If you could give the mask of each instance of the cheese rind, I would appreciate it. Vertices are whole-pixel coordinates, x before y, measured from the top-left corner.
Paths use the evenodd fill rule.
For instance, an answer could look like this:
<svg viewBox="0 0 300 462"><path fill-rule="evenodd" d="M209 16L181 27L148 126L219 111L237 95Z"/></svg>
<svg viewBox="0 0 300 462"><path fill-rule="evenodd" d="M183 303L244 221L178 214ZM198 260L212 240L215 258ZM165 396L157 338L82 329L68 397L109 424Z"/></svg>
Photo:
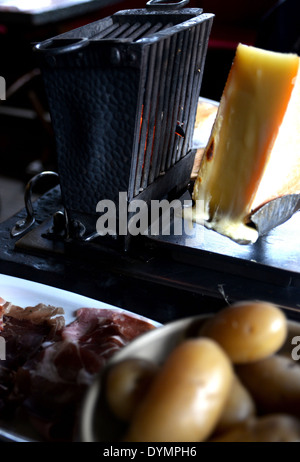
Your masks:
<svg viewBox="0 0 300 462"><path fill-rule="evenodd" d="M224 90L208 144L204 152L199 171L194 187L193 200L202 200L205 206L197 208L204 210L202 216L197 215L195 206L193 217L194 221L204 222L206 226L240 243L248 243L255 242L258 236L257 230L247 224L252 211L275 197L279 190L276 184L276 191L264 186L264 192L256 202L257 194L267 172L268 164L272 164L272 154L281 125L288 111L292 94L296 91L300 102L299 77L296 79L299 68L299 59L298 55L273 52L239 44ZM281 153L281 157L277 156L277 165L284 161L284 156L294 156L294 165L299 166L300 152L299 147L291 147L290 153ZM282 195L289 186L288 182L281 191ZM300 129L299 114L295 122ZM300 184L296 179L296 189ZM290 118L290 124L295 119Z"/></svg>

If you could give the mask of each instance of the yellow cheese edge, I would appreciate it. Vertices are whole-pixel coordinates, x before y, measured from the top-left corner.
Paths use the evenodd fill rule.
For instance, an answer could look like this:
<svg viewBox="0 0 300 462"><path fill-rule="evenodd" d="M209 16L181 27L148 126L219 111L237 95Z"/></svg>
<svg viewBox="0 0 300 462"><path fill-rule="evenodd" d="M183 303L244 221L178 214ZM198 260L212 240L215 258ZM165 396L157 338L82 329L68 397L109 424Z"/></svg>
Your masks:
<svg viewBox="0 0 300 462"><path fill-rule="evenodd" d="M299 66L299 59L298 55L273 52L239 44L236 54L223 94L207 148L204 153L194 187L193 196L194 201L200 201L200 206L193 208L193 220L219 232L242 244L253 243L259 238L257 230L247 225L246 220L267 163L294 86Z"/></svg>

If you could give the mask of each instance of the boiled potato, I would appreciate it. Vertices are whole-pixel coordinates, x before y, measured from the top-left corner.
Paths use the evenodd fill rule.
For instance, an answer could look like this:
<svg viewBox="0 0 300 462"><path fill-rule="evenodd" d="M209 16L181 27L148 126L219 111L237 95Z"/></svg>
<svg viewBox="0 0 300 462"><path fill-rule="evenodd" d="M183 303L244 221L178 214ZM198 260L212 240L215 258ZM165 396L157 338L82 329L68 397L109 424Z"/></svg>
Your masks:
<svg viewBox="0 0 300 462"><path fill-rule="evenodd" d="M119 362L111 367L107 372L105 385L107 402L113 414L121 420L126 421L130 420L137 405L147 391L149 385L154 376L157 372L158 368L153 362L139 358L130 358Z"/></svg>
<svg viewBox="0 0 300 462"><path fill-rule="evenodd" d="M300 442L300 421L296 417L284 414L268 414L270 415L265 415L259 418L252 418L224 433L210 440L210 442Z"/></svg>
<svg viewBox="0 0 300 462"><path fill-rule="evenodd" d="M183 340L171 353L154 379L146 395L138 407L129 426L128 432L124 440L128 442L186 442L203 441L211 434L221 414L229 393L233 377L232 364L227 356L214 340L202 338Z"/></svg>
<svg viewBox="0 0 300 462"><path fill-rule="evenodd" d="M200 330L199 335L203 335L213 339L219 343L226 352L234 364L240 364L259 360L271 355L281 348L287 336L287 321L283 312L273 304L266 302L259 302L243 301L229 306L218 312L206 322Z"/></svg>
<svg viewBox="0 0 300 462"><path fill-rule="evenodd" d="M236 425L248 419L256 414L256 407L253 398L235 374L233 380L230 392L224 407L223 411L219 420L216 427L215 432L217 434L224 432Z"/></svg>
<svg viewBox="0 0 300 462"><path fill-rule="evenodd" d="M236 368L237 373L243 383L251 393L261 412L284 412L295 415L300 416L300 365L290 358L279 355L274 355L263 360L249 364L241 365Z"/></svg>

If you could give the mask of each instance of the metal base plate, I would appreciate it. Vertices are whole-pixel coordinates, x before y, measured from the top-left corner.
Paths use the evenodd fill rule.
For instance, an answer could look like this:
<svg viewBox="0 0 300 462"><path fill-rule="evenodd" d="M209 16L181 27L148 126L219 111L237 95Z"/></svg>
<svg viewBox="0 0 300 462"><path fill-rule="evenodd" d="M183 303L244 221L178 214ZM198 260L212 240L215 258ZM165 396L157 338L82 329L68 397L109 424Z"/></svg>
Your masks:
<svg viewBox="0 0 300 462"><path fill-rule="evenodd" d="M208 268L253 279L279 284L285 287L290 286L300 287L300 247L299 243L300 217L300 210L289 219L271 230L266 234L259 237L255 244L241 245L222 235L201 225L194 224L193 233L183 230L182 235L170 235L148 236L151 241L158 246L167 248L175 260L204 268Z"/></svg>
<svg viewBox="0 0 300 462"><path fill-rule="evenodd" d="M248 245L240 245L221 235L198 224L194 224L193 233L186 233L183 225L181 235L151 235L150 233L137 239L138 247L135 246L135 237L132 241L132 251L124 252L111 248L100 238L87 243L81 242L52 240L44 237L51 227L51 219L47 220L18 240L15 245L16 250L37 254L51 255L74 258L88 259L96 261L100 257L108 261L108 266L113 267L134 273L142 272L146 277L148 273L151 279L151 271L155 271L158 279L160 264L152 266L148 263L149 257L154 260L165 259L172 274L172 267L178 271L175 261L191 267L205 268L231 275L237 275L240 280L244 278L271 283L284 287L300 287L300 248L299 244L300 212L296 212L289 220L273 229L268 234L259 237L256 243Z"/></svg>

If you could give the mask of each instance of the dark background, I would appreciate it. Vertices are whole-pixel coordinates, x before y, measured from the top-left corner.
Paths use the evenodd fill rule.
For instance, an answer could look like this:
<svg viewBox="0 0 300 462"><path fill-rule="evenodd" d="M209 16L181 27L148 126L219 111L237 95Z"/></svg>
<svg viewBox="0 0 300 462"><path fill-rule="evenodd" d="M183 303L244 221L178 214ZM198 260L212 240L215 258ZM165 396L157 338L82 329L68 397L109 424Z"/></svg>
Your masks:
<svg viewBox="0 0 300 462"><path fill-rule="evenodd" d="M119 10L130 8L144 8L146 1L129 1L115 0L110 2L104 1L104 6L92 12L39 25L24 24L20 21L7 21L0 16L0 34L1 66L0 75L6 79L7 93L7 100L0 103L0 152L1 160L0 175L19 179L25 182L40 170L55 169L55 150L51 128L51 124L47 118L47 103L44 97L43 84L39 75L35 75L37 64L32 50L33 44L74 28L110 15ZM276 1L272 0L202 0L190 0L189 7L201 7L206 12L216 14L210 38L201 91L200 95L218 101L221 96L234 55L237 44L242 43L280 51L299 51L299 0Z"/></svg>

